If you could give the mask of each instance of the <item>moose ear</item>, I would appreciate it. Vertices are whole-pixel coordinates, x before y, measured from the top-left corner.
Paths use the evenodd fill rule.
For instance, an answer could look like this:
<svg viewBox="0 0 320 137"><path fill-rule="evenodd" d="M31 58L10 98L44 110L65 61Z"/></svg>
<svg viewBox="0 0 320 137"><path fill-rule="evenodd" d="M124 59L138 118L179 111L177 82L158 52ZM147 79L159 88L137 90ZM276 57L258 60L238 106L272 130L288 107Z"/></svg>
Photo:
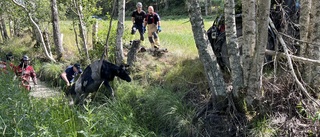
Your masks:
<svg viewBox="0 0 320 137"><path fill-rule="evenodd" d="M125 70L125 66L122 64L118 67L121 69Z"/></svg>
<svg viewBox="0 0 320 137"><path fill-rule="evenodd" d="M127 70L130 66L131 65L126 64L124 65Z"/></svg>
<svg viewBox="0 0 320 137"><path fill-rule="evenodd" d="M128 69L130 65L126 64L120 64L122 65L118 66L124 70L127 70Z"/></svg>

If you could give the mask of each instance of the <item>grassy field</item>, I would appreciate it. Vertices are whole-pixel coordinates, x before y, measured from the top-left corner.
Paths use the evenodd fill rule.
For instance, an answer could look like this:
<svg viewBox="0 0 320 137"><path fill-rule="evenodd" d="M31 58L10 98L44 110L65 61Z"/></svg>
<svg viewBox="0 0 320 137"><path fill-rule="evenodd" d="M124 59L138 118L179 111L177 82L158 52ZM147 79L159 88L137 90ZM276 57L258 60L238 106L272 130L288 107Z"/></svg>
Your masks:
<svg viewBox="0 0 320 137"><path fill-rule="evenodd" d="M133 82L129 83L117 80L112 83L117 96L116 100L111 101L103 97L100 92L104 92L104 88L100 89L93 101L88 100L89 103L82 106L69 106L68 103L61 90L61 96L44 99L33 98L28 96L26 91L21 90L17 85L14 80L6 79L6 77L12 77L13 74L5 74L1 75L0 83L0 89L3 95L1 98L2 102L0 114L0 136L67 136L74 137L83 136L87 137L92 136L108 136L112 137L127 136L197 136L202 135L201 130L201 125L192 123L196 107L209 96L207 92L207 86L201 63L198 59L198 53L194 41L190 23L188 18L175 20L162 20L162 31L159 35L162 47L166 48L170 51L160 58L156 58L148 54L139 54L134 71L132 72ZM49 83L58 79L59 73L64 69L60 67L68 64L54 63L43 63L37 57L40 52L33 48L29 36L23 38L14 40L3 46L4 51L12 51L18 56L26 53L34 58L33 64L39 74L47 75L45 80ZM64 35L64 44L66 52L71 59L77 60L78 56L77 49L75 45L74 35L70 21L63 21L61 24L61 31ZM132 36L129 34L131 26L130 20L125 22L126 30L124 42L127 44ZM101 31L107 30L108 22L102 20L98 25ZM212 21L205 23L207 29L212 23ZM145 41L145 47L149 45L149 41ZM138 38L138 34L136 34L133 39ZM88 37L89 42L92 37Z"/></svg>

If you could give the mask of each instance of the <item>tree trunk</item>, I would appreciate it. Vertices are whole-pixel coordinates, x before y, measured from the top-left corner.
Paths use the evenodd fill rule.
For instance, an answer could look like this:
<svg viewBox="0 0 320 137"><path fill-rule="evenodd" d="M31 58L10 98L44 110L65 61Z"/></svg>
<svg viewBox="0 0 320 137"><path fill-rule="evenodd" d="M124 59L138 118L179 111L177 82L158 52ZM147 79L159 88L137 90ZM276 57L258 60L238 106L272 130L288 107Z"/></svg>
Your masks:
<svg viewBox="0 0 320 137"><path fill-rule="evenodd" d="M78 36L77 32L76 27L77 26L75 20L73 20L73 29L75 37L76 46L80 55L82 54L79 44Z"/></svg>
<svg viewBox="0 0 320 137"><path fill-rule="evenodd" d="M315 43L320 43L320 24L319 19L320 21L320 5L319 1L313 0L312 0L311 17L312 17L310 20L310 25L311 35L310 40ZM314 66L310 66L311 70L311 76L310 83L312 87L319 87L320 85L320 78L319 74L320 70L320 66L318 66L312 65ZM309 49L306 51L310 51L311 52L305 54L309 54L310 57L308 57L312 59L319 60L320 58L320 45L318 44L310 44Z"/></svg>
<svg viewBox="0 0 320 137"><path fill-rule="evenodd" d="M31 15L31 14L26 7L22 4L14 0L12 0L15 4L23 8L26 12L30 20L36 29L36 31L39 33L37 33L40 37L41 42L43 45L43 49L44 47L45 54L47 57L48 58L53 62L57 62L55 60L52 56L51 57L48 51L42 35L42 32L39 26L34 20Z"/></svg>
<svg viewBox="0 0 320 137"><path fill-rule="evenodd" d="M248 91L246 101L247 99L247 105L250 109L251 106L256 106L258 102L253 102L254 100L259 101L260 101L261 97L263 96L261 91L262 81L262 77L263 73L262 72L264 61L265 51L268 41L268 23L270 11L270 1L266 1L260 0L258 1L258 5L257 22L258 26L257 30L260 30L256 33L257 35L257 42L255 46L255 51L251 67L252 68L249 76L248 87Z"/></svg>
<svg viewBox="0 0 320 137"><path fill-rule="evenodd" d="M227 96L225 82L224 84L222 73L219 67L211 46L205 31L204 29L204 25L200 7L199 2L198 0L189 0L188 3L188 11L190 20L195 41L198 51L200 59L202 62L204 66L205 71L207 75L208 83L211 91L213 95L213 102L215 102L217 107L224 108L227 104L226 105L226 100Z"/></svg>
<svg viewBox="0 0 320 137"><path fill-rule="evenodd" d="M129 52L128 51L127 60L127 64L130 66L134 66L134 63L137 59L136 55L140 47L140 40L134 40L132 43L132 45Z"/></svg>
<svg viewBox="0 0 320 137"><path fill-rule="evenodd" d="M164 0L165 7L164 5L164 11L168 10L169 8L169 0Z"/></svg>
<svg viewBox="0 0 320 137"><path fill-rule="evenodd" d="M88 53L87 42L86 27L83 17L84 18L82 11L82 4L81 0L79 1L81 2L77 2L74 0L74 1L77 11L78 18L79 22L79 26L80 36L82 40L82 42L83 50L84 50L87 62L88 63L90 62L89 51Z"/></svg>
<svg viewBox="0 0 320 137"><path fill-rule="evenodd" d="M20 19L16 18L14 19L14 23L13 26L14 24L13 30L14 28L14 35L18 37L22 36L21 35Z"/></svg>
<svg viewBox="0 0 320 137"><path fill-rule="evenodd" d="M51 0L51 5L52 17L53 33L54 42L56 49L57 56L57 60L61 60L61 59L63 55L63 51L64 51L62 46L62 42L60 33L59 16L58 12L57 1L55 0Z"/></svg>
<svg viewBox="0 0 320 137"><path fill-rule="evenodd" d="M95 48L96 43L97 45L98 33L98 20L95 20L93 25L92 28L92 44L94 50Z"/></svg>
<svg viewBox="0 0 320 137"><path fill-rule="evenodd" d="M8 40L9 38L9 36L7 30L5 21L2 14L1 16L0 14L0 20L1 24L0 22L1 28L2 36L4 40Z"/></svg>
<svg viewBox="0 0 320 137"><path fill-rule="evenodd" d="M45 44L45 45L47 48L49 55L52 56L51 47L50 43L50 39L48 31L48 29L47 29L43 32L43 36Z"/></svg>
<svg viewBox="0 0 320 137"><path fill-rule="evenodd" d="M232 80L233 92L232 92L234 97L239 98L239 91L241 87L242 89L244 85L243 78L243 72L241 64L239 46L238 41L236 28L235 13L235 4L234 0L225 0L225 10L224 8L225 22L226 26L230 26L226 28L226 37L228 52L230 62L231 74Z"/></svg>
<svg viewBox="0 0 320 137"><path fill-rule="evenodd" d="M14 27L14 23L11 18L9 21L9 23L10 37L14 37L15 36Z"/></svg>
<svg viewBox="0 0 320 137"><path fill-rule="evenodd" d="M300 12L299 25L300 23L300 39L303 41L309 41L310 39L310 15L312 4L311 6L312 1L311 3L312 0L300 0L301 5ZM312 76L310 72L311 70L311 64L304 64L301 72L302 74L301 73L303 80L307 83L311 83L311 76ZM309 57L308 55L310 51L307 51L307 49L310 49L308 43L301 43L300 46L300 55L304 57Z"/></svg>
<svg viewBox="0 0 320 137"><path fill-rule="evenodd" d="M242 24L243 38L242 53L243 53L241 58L242 58L243 65L243 69L244 85L247 86L248 84L249 74L251 71L251 63L254 51L254 48L256 44L256 0L242 0L242 13L243 11L242 18Z"/></svg>
<svg viewBox="0 0 320 137"><path fill-rule="evenodd" d="M0 23L0 31L2 40L5 41L5 38L3 30L1 20Z"/></svg>
<svg viewBox="0 0 320 137"><path fill-rule="evenodd" d="M205 16L209 15L208 14L208 0L204 0L205 7L204 5L205 9Z"/></svg>
<svg viewBox="0 0 320 137"><path fill-rule="evenodd" d="M125 10L125 0L118 0L118 20L116 42L116 64L119 65L122 63L123 63L123 57L124 59L123 50L123 41L122 39L124 31L124 26Z"/></svg>

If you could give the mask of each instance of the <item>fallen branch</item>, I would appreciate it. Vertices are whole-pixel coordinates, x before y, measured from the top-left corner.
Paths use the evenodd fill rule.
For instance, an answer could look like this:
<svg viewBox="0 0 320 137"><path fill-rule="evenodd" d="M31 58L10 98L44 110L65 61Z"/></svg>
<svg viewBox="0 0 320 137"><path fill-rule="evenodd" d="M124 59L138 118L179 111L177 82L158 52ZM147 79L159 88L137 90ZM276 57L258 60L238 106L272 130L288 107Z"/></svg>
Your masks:
<svg viewBox="0 0 320 137"><path fill-rule="evenodd" d="M292 74L295 80L295 81L298 85L302 91L302 93L306 96L312 101L318 105L320 108L320 104L312 97L310 95L306 89L303 85L299 80L296 74L295 74L291 58L290 54L288 53L288 49L285 42L282 37L276 29L273 22L271 18L269 16L269 23L271 27L275 33L277 37L277 38L280 42L280 43L283 47L285 55L288 61L289 66L291 74Z"/></svg>
<svg viewBox="0 0 320 137"><path fill-rule="evenodd" d="M279 32L279 34L283 35L284 36L299 42L310 44L315 45L320 45L320 43L317 43L305 41L298 39L292 37L284 33Z"/></svg>
<svg viewBox="0 0 320 137"><path fill-rule="evenodd" d="M289 54L288 56L296 61L302 62L306 62L313 63L317 65L320 65L320 61L319 60L315 60L307 58L297 56ZM281 52L278 52L266 49L265 54L273 56L276 55L282 57L286 57L286 54Z"/></svg>

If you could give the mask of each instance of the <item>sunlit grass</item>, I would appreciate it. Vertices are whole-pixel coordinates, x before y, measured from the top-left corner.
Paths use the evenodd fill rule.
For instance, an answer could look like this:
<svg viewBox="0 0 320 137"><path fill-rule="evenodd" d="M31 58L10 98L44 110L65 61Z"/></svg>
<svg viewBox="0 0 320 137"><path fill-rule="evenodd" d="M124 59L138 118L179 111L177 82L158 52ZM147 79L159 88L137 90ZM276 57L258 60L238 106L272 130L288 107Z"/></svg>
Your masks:
<svg viewBox="0 0 320 137"><path fill-rule="evenodd" d="M2 126L0 123L0 131L3 136L93 136L185 136L193 133L198 132L192 123L192 119L195 114L195 109L185 100L185 96L190 90L188 85L203 87L205 83L196 83L202 80L204 76L201 63L198 59L198 52L196 48L190 23L188 18L183 18L176 20L162 20L162 31L159 35L161 42L161 47L170 50L163 57L159 58L154 57L148 54L138 54L139 58L136 63L137 69L131 73L133 81L129 83L117 79L111 84L115 91L116 99L112 100L102 97L100 93L106 92L105 88L100 88L98 96L83 106L69 106L69 102L63 95L46 99L39 99L29 97L16 86L6 85L0 79L0 90L6 91L3 100L5 100L1 110ZM63 33L64 47L69 59L75 60L79 56L71 21L61 21L61 33ZM64 70L61 68L67 64L47 63L36 61L35 67L39 76L43 76L47 82L52 82L59 79L59 74ZM139 38L138 34L130 36L131 21L127 20L125 24L124 44L128 44L129 40ZM99 22L99 30L104 31L108 29L109 21L103 20ZM88 25L88 33L89 49L92 48L91 39L91 27ZM3 110L15 105L15 109L10 109L10 114ZM150 46L145 33L145 46ZM205 24L206 28L210 26L211 22ZM26 50L17 52L21 54L28 51ZM115 19L112 26L116 25ZM24 93L17 95L12 93ZM19 45L17 42L12 44Z"/></svg>

